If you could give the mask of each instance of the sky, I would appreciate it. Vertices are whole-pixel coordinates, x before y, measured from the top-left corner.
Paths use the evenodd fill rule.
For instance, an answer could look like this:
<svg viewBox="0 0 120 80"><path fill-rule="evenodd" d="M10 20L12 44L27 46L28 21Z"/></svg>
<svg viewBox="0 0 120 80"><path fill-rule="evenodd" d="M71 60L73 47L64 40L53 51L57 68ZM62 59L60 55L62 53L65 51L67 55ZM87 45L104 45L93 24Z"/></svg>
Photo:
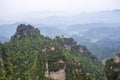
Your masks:
<svg viewBox="0 0 120 80"><path fill-rule="evenodd" d="M89 12L104 11L109 10L120 9L120 0L0 0L0 22L3 23L10 21L15 21L20 20L24 18L24 19L28 17L38 17L38 16L42 18L47 16L60 15L73 15L83 12Z"/></svg>

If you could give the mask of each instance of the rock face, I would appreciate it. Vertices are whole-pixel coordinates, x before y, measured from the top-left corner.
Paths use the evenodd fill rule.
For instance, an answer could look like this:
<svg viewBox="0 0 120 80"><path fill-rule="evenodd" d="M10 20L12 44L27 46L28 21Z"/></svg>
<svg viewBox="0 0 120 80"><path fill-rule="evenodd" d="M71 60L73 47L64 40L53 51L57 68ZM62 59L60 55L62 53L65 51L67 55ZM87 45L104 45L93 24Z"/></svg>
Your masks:
<svg viewBox="0 0 120 80"><path fill-rule="evenodd" d="M71 47L73 46L69 45L64 44L64 47L69 51L73 48Z"/></svg>
<svg viewBox="0 0 120 80"><path fill-rule="evenodd" d="M95 62L97 59L97 58L89 52L89 51L86 47L76 44L78 43L71 38L64 38L64 36L60 37L61 36L56 36L55 40L62 44L66 49L66 50L71 51L73 49L75 49L81 53L83 53L83 54L88 56L94 60Z"/></svg>
<svg viewBox="0 0 120 80"><path fill-rule="evenodd" d="M12 39L15 38L22 39L20 38L25 38L29 37L30 38L34 38L38 36L40 36L40 31L36 28L34 28L34 27L30 25L20 24L17 29L16 33L15 34L12 38Z"/></svg>
<svg viewBox="0 0 120 80"><path fill-rule="evenodd" d="M0 44L0 65L2 68L3 64L3 60L2 53L3 55L2 48L2 44Z"/></svg>
<svg viewBox="0 0 120 80"><path fill-rule="evenodd" d="M65 80L66 76L65 69L62 69L56 72L45 72L45 76L52 79L59 80Z"/></svg>
<svg viewBox="0 0 120 80"><path fill-rule="evenodd" d="M119 72L120 73L120 54L116 54L113 61L116 65L115 66L111 66L111 68L114 70L112 71ZM118 75L120 76L120 74ZM119 77L119 79L120 79L120 78Z"/></svg>
<svg viewBox="0 0 120 80"><path fill-rule="evenodd" d="M46 67L47 71L45 72L45 76L52 79L59 80L65 80L66 79L66 75L65 71L66 69L66 65L61 69L57 71L53 72L55 71L49 71L48 65L49 67L48 63L46 63ZM58 63L63 63L64 65L64 61L60 59L59 61L58 59Z"/></svg>
<svg viewBox="0 0 120 80"><path fill-rule="evenodd" d="M3 60L1 54L0 57L0 66L3 66Z"/></svg>
<svg viewBox="0 0 120 80"><path fill-rule="evenodd" d="M63 36L62 41L63 43L65 48L69 51L71 51L71 50L76 44L76 42L71 38L64 38Z"/></svg>
<svg viewBox="0 0 120 80"><path fill-rule="evenodd" d="M115 55L115 57L107 60L105 65L105 69L104 70L106 79L103 80L120 80L120 54L119 53Z"/></svg>
<svg viewBox="0 0 120 80"><path fill-rule="evenodd" d="M116 54L114 60L115 63L120 63L120 54Z"/></svg>

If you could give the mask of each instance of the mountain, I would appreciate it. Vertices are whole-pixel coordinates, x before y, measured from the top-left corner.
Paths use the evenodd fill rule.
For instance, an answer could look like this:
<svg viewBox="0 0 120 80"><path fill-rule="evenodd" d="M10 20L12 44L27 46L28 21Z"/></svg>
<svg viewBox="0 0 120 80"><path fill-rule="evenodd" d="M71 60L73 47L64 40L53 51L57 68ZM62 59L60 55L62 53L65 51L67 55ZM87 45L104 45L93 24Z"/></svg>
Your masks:
<svg viewBox="0 0 120 80"><path fill-rule="evenodd" d="M119 53L115 55L114 58L111 58L107 60L106 59L104 71L105 75L105 79L103 80L120 80L120 54Z"/></svg>
<svg viewBox="0 0 120 80"><path fill-rule="evenodd" d="M9 39L3 36L0 36L0 42L4 43L5 42L9 41Z"/></svg>
<svg viewBox="0 0 120 80"><path fill-rule="evenodd" d="M58 36L57 35L55 39L50 39L49 37L45 37L42 35L41 35L39 30L30 25L20 24L17 28L16 32L15 33L11 38L10 41L7 42L3 44L0 43L0 80L45 80L101 80L102 76L102 67L103 67L100 61L93 55L92 55L86 47L79 45L71 38L65 38L63 35L62 37Z"/></svg>
<svg viewBox="0 0 120 80"><path fill-rule="evenodd" d="M112 56L113 56L113 54L120 51L119 46L120 46L119 43L120 38L119 37L120 33L119 35L120 17L120 10L114 10L110 11L106 11L91 13L82 13L77 15L69 16L50 16L45 18L39 19L41 18L34 18L30 19L30 18L23 20L27 20L24 22L31 23L37 27L45 37L46 36L53 38L57 35L64 35L67 37L71 37L71 36L77 41L81 44L87 47L90 51L91 52L95 55L100 59L103 60ZM0 25L0 41L2 42L6 42L15 32L17 28L17 25L21 23L19 21L18 23L10 24L8 24Z"/></svg>
<svg viewBox="0 0 120 80"><path fill-rule="evenodd" d="M38 18L29 18L25 19L28 23L37 24L43 24L51 26L56 26L64 28L66 26L77 24L82 24L97 23L105 23L109 24L114 23L120 23L120 10L113 10L109 11L103 11L90 13L89 11L89 13L85 12L87 13L82 13L74 15L62 16L50 16L43 18L42 19L37 17Z"/></svg>
<svg viewBox="0 0 120 80"><path fill-rule="evenodd" d="M69 26L67 26L65 29L67 33L69 33L70 35L76 35L76 34L79 34L80 37L82 34L86 34L86 35L88 34L88 35L91 35L89 33L87 33L87 30L88 32L93 29L94 31L93 32L96 30L98 30L98 28L101 29L105 28L105 30L107 30L106 28L108 27L109 28L111 27L111 28L118 27L120 26L120 23L109 23L109 24L108 23L89 23L89 24L73 24L73 25L69 25ZM96 29L97 28L97 29ZM92 32L92 31L91 31ZM97 32L97 31L96 32ZM100 32L100 31L99 31ZM88 37L88 36L87 37Z"/></svg>
<svg viewBox="0 0 120 80"><path fill-rule="evenodd" d="M9 37L12 36L15 32L17 28L17 25L20 23L15 23L13 24L6 24L0 25L0 36L3 36L7 38L11 38Z"/></svg>
<svg viewBox="0 0 120 80"><path fill-rule="evenodd" d="M16 39L16 38L20 39L25 38L30 38L28 37L32 38L35 38L39 36L40 36L40 30L39 32L38 28L35 28L30 25L27 25L27 26L24 24L20 24L17 28L17 30L14 36L11 37L11 39Z"/></svg>
<svg viewBox="0 0 120 80"><path fill-rule="evenodd" d="M120 26L120 10L114 10L110 11L105 11L90 13L83 13L75 15L69 16L50 16L43 18L38 18L40 17L34 18L26 18L22 20L26 20L22 23L30 23L37 27L43 28L44 27L50 29L48 28L54 29L49 31L53 31L51 33L47 32L46 34L46 29L41 30L41 32L45 33L45 35L49 36L50 34L53 38L54 37L54 33L59 34L64 34L68 36L70 36L77 33L82 32L86 32L84 31L88 30L92 28L99 27L116 27ZM0 25L0 36L3 36L9 38L13 35L17 27L16 26L22 22L18 22L14 24L8 24Z"/></svg>
<svg viewBox="0 0 120 80"><path fill-rule="evenodd" d="M119 52L120 51L119 46L120 48L119 42L120 44L120 32L119 34L120 27L118 26L119 27L115 26L117 27L98 27L90 29L87 31L83 33L80 33L76 35L73 35L73 38L81 44L86 46L90 51L91 52L95 54L93 55L96 55L99 59L104 60L104 59L112 57L114 54L115 53Z"/></svg>
<svg viewBox="0 0 120 80"><path fill-rule="evenodd" d="M64 31L62 30L64 29L55 28L54 26L50 26L41 24L37 25L34 26L37 26L38 29L42 31L40 32L45 36L47 36L53 38L57 35L69 35ZM0 40L3 41L4 39L4 42L8 41L10 38L15 32L15 30L18 28L16 27L19 23L20 25L20 22L12 24L8 24L0 25ZM26 22L25 24L27 24ZM5 38L6 38L6 39L5 40ZM7 40L7 38L8 38L8 39Z"/></svg>
<svg viewBox="0 0 120 80"><path fill-rule="evenodd" d="M68 37L72 36L76 41L83 45L87 47L90 51L91 52L101 60L103 60L107 58L111 57L116 53L120 51L119 47L120 47L119 43L120 41L120 32L119 34L120 27L119 29L120 24L110 23L112 24L98 23L92 23L90 24L79 24L73 25L66 27L63 29L52 26L42 25L43 24L39 25L36 25L39 30L41 30L41 33L45 36L47 36L53 38L57 35L64 35ZM17 23L15 24L0 26L0 30L1 36L0 38L1 42L5 42L9 40L10 36L12 36L15 32L16 27Z"/></svg>
<svg viewBox="0 0 120 80"><path fill-rule="evenodd" d="M41 31L41 35L42 34L45 36L47 36L51 38L55 38L56 35L67 35L67 34L64 30L53 27L39 27L37 28ZM39 25L38 24L38 26L39 26Z"/></svg>
<svg viewBox="0 0 120 80"><path fill-rule="evenodd" d="M68 37L73 36L71 35L76 35L76 34L80 36L81 34L85 33L87 34L85 35L90 34L85 32L90 31L90 29L104 27L119 27L120 25L119 23L113 23L109 24L103 23L91 23L89 24L73 24L68 26L64 26L64 29L63 26L59 26L57 27L49 25L41 24L34 24L34 26L36 26L40 31L41 29L41 33L45 36L48 36L52 38L53 38L57 35L64 35ZM9 38L14 34L17 27L16 26L21 22L13 24L8 24L0 25L0 36L5 36L3 37ZM28 24L27 22L26 24Z"/></svg>

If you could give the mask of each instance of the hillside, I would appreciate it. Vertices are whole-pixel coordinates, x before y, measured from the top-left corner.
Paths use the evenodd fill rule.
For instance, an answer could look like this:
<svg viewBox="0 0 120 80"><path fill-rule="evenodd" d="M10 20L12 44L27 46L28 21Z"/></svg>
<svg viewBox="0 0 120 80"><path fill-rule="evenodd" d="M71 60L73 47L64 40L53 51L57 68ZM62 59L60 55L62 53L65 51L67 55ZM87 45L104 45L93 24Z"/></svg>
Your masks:
<svg viewBox="0 0 120 80"><path fill-rule="evenodd" d="M70 37L70 36L78 42L78 43L87 47L91 53L92 53L98 58L103 61L104 60L107 58L113 57L114 53L120 52L120 48L119 50L120 44L119 46L120 38L120 32L119 34L120 27L119 29L120 24L114 23L107 24L103 23L92 23L90 24L77 24L66 26L65 29L60 29L56 27L54 27L43 25L36 25L37 27L41 32L44 36L48 36L53 39L56 35L60 35L64 34L64 36ZM1 42L5 42L9 40L12 35L14 34L17 27L17 25L18 23L14 24L6 25L1 25L0 28L0 40Z"/></svg>
<svg viewBox="0 0 120 80"><path fill-rule="evenodd" d="M0 44L0 80L45 80L101 80L102 76L102 65L98 59L89 52L89 50L83 46L79 45L71 38L67 38L56 36L56 38L54 40L49 38L50 37L45 37L42 35L41 35L39 30L30 25L26 25L22 24L18 26L16 31L15 34L11 37L10 41L7 42L3 44Z"/></svg>
<svg viewBox="0 0 120 80"><path fill-rule="evenodd" d="M106 59L104 71L105 75L105 80L120 80L120 54L119 53L115 55L114 58L111 58L107 60Z"/></svg>
<svg viewBox="0 0 120 80"><path fill-rule="evenodd" d="M119 34L120 27L118 26L114 27L116 26L112 27L98 27L90 29L87 31L83 33L80 33L76 35L71 36L77 41L79 41L77 42L87 47L90 51L91 52L97 57L101 60L106 60L104 59L109 58L113 56L115 52L116 53L120 52L120 48L119 50L120 44L119 45L120 41L120 32Z"/></svg>

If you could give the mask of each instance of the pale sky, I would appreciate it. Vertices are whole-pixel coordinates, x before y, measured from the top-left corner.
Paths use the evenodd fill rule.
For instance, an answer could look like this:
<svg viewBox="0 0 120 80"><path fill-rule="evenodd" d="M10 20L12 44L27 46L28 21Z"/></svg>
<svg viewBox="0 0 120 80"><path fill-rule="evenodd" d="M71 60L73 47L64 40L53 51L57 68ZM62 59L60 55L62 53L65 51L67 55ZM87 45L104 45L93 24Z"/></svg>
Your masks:
<svg viewBox="0 0 120 80"><path fill-rule="evenodd" d="M89 12L102 11L109 10L120 9L120 0L0 0L0 21L3 22L9 20L20 20L21 18L25 18L26 16L26 18L31 16L31 14L36 15L34 14L41 16L41 17L44 16L53 15L51 16L56 15L68 15L73 14L71 15L76 14L82 12Z"/></svg>

